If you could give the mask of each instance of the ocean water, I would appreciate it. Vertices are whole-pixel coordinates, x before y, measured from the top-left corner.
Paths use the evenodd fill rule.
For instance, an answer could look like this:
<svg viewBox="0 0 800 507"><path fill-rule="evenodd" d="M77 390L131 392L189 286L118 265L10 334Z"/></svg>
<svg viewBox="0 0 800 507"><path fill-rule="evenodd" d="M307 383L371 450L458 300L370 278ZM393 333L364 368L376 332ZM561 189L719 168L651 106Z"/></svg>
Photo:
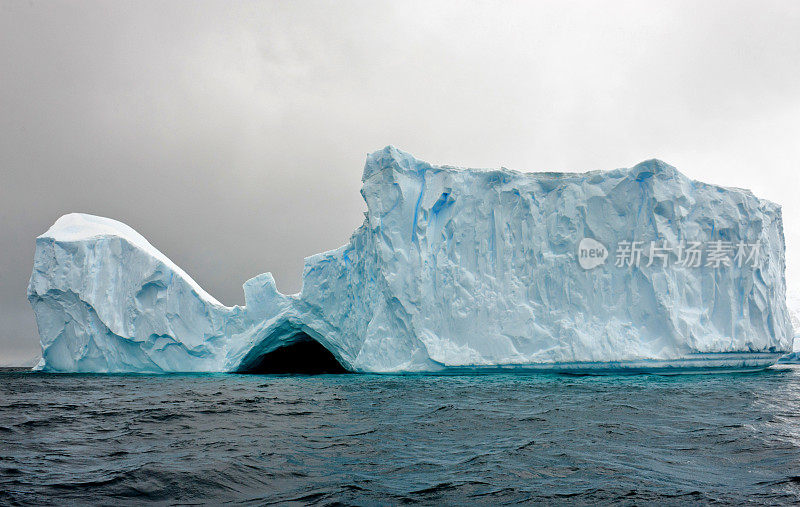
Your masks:
<svg viewBox="0 0 800 507"><path fill-rule="evenodd" d="M463 376L279 375L57 375L5 370L0 375L0 504L138 503L143 500L169 503L226 502L260 504L273 502L371 504L418 502L433 504L485 504L538 502L589 504L614 502L619 504L716 502L789 503L800 501L800 367L783 366L756 373L665 376L467 375Z"/></svg>

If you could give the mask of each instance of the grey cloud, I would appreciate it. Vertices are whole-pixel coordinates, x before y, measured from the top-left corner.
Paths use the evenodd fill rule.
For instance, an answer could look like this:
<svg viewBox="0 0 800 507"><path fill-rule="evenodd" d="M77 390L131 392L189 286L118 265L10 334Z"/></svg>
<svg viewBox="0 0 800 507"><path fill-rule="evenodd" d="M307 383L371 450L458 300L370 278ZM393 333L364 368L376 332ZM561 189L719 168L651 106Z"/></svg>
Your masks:
<svg viewBox="0 0 800 507"><path fill-rule="evenodd" d="M512 3L347 2L238 3L220 2L23 2L0 0L0 261L0 364L29 359L38 349L34 320L25 298L35 238L64 212L81 211L112 217L132 225L225 304L242 303L241 282L256 274L271 270L284 291L298 291L303 257L343 244L361 220L360 176L365 154L391 143L431 162L486 167L502 165L519 170L589 170L629 166L650 157L665 159L693 178L746 189L783 204L791 278L800 271L800 124L800 5L790 2L566 2Z"/></svg>

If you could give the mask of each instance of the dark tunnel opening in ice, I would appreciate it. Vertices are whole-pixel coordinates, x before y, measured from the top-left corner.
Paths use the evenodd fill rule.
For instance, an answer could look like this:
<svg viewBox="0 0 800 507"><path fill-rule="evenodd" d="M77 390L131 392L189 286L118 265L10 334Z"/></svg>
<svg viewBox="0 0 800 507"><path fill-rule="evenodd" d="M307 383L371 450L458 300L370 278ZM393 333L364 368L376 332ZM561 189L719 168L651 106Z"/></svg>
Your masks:
<svg viewBox="0 0 800 507"><path fill-rule="evenodd" d="M242 365L238 372L250 374L302 374L306 375L325 374L335 374L348 373L331 352L307 334L302 332L295 336L292 343L269 352Z"/></svg>

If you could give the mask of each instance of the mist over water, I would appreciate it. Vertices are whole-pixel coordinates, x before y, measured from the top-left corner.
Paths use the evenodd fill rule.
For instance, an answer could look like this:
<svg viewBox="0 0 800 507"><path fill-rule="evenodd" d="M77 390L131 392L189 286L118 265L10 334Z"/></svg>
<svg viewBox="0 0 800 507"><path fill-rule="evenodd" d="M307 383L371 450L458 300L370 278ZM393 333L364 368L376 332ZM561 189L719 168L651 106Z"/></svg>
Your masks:
<svg viewBox="0 0 800 507"><path fill-rule="evenodd" d="M570 500L579 503L618 500L623 503L715 501L769 503L795 501L800 493L800 366L783 366L758 373L664 376L471 375L467 376L279 375L55 375L6 370L0 373L0 503L137 502L142 500L184 502L244 502L365 503L405 501L479 503Z"/></svg>

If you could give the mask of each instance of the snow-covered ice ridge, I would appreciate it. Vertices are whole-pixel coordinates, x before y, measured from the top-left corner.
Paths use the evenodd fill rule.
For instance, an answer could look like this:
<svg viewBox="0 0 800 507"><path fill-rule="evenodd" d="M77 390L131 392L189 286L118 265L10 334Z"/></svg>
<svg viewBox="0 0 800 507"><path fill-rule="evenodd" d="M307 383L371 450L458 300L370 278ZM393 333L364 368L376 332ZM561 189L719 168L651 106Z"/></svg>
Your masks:
<svg viewBox="0 0 800 507"><path fill-rule="evenodd" d="M361 193L368 207L365 220L343 247L306 258L301 293L290 295L279 293L269 272L244 282L245 306L224 307L132 228L111 219L82 214L64 215L36 241L35 263L27 294L36 314L43 352L40 370L66 372L246 372L271 352L300 340L317 340L350 372L437 372L509 369L676 371L711 368L749 369L767 366L792 349L793 333L785 298L784 245L780 207L743 190L694 182L660 160L649 160L629 169L580 173L521 173L509 170L474 170L428 164L390 146L367 156ZM728 241L760 244L760 256L754 265L684 267L659 263L617 267L612 256L597 268L585 270L577 262L577 246L582 238L592 238L610 248L622 241Z"/></svg>

